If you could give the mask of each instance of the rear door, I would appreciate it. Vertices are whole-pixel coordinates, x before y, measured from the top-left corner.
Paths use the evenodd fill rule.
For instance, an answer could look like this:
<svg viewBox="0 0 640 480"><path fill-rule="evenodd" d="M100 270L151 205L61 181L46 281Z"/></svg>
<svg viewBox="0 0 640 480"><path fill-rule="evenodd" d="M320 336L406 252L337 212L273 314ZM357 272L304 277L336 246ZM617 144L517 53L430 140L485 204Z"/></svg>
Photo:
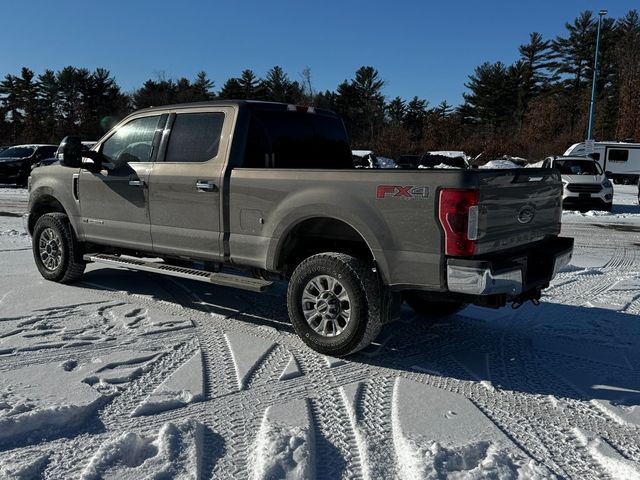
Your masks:
<svg viewBox="0 0 640 480"><path fill-rule="evenodd" d="M204 107L200 109L178 110L171 115L162 145L161 157L155 165L149 182L151 233L155 252L160 255L184 256L206 260L220 260L223 255L220 242L221 230L221 198L220 187L229 145L233 120L233 109L229 107Z"/></svg>
<svg viewBox="0 0 640 480"><path fill-rule="evenodd" d="M87 241L148 251L152 250L147 188L149 176L161 137L164 122L168 116L152 113L132 119L120 127L97 147L106 159L101 172L94 173L82 168L78 181L78 194L85 237Z"/></svg>

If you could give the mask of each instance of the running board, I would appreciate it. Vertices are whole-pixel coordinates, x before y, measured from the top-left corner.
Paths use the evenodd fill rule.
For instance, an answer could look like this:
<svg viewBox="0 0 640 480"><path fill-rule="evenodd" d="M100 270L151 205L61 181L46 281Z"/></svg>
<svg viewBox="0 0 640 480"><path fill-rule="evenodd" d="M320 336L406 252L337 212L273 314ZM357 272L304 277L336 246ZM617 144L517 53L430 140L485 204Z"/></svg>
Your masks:
<svg viewBox="0 0 640 480"><path fill-rule="evenodd" d="M150 272L205 282L223 286L233 287L256 292L262 292L272 286L273 282L265 280L217 272L211 272L195 269L175 266L157 262L147 262L140 259L103 254L84 254L83 259L88 262L94 262L134 270Z"/></svg>

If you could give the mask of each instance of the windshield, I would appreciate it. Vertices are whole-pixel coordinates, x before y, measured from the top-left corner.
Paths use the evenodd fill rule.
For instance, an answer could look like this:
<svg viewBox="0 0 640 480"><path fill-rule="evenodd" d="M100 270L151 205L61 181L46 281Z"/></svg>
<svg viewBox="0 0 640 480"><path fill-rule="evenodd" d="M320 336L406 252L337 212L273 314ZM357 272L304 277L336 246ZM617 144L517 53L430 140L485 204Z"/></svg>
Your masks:
<svg viewBox="0 0 640 480"><path fill-rule="evenodd" d="M599 164L593 161L583 160L556 160L553 166L559 170L561 174L570 175L602 175L602 170Z"/></svg>
<svg viewBox="0 0 640 480"><path fill-rule="evenodd" d="M35 149L28 147L12 147L0 152L0 158L19 158L30 157L33 153Z"/></svg>

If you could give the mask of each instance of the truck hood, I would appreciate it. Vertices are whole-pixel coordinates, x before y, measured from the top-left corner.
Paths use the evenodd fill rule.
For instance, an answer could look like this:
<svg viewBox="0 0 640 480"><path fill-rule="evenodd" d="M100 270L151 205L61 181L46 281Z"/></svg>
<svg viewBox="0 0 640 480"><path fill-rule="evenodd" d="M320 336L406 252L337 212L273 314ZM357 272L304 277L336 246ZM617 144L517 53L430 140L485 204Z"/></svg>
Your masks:
<svg viewBox="0 0 640 480"><path fill-rule="evenodd" d="M562 180L567 183L572 184L578 183L581 184L601 184L604 180L604 175L570 175L562 174Z"/></svg>

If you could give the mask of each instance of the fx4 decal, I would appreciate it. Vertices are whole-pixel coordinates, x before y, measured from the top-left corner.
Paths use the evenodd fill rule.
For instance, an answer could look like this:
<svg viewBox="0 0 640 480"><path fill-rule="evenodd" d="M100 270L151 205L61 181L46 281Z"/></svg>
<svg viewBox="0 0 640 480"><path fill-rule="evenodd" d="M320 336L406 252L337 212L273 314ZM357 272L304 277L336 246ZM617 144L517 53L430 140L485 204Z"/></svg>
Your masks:
<svg viewBox="0 0 640 480"><path fill-rule="evenodd" d="M414 198L425 199L429 197L429 186L419 186L381 185L377 185L376 198L381 199L388 197L396 197L409 199Z"/></svg>

